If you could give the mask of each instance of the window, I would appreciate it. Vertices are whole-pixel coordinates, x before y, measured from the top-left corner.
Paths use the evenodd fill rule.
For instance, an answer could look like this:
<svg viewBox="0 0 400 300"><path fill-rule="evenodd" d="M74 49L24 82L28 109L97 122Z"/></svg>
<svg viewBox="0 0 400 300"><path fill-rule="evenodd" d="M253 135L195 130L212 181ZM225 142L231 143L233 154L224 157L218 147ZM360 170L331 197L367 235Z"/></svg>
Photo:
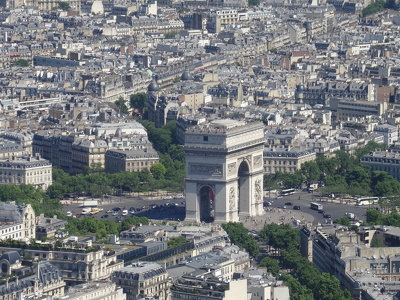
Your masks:
<svg viewBox="0 0 400 300"><path fill-rule="evenodd" d="M203 136L203 141L207 142L208 140L208 136Z"/></svg>

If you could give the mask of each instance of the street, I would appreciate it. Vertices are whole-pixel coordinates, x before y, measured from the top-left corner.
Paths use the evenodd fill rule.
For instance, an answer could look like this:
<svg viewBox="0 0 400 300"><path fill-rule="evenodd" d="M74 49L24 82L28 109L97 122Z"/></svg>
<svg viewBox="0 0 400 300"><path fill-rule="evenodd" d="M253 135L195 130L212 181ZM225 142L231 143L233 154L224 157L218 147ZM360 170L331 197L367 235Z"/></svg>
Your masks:
<svg viewBox="0 0 400 300"><path fill-rule="evenodd" d="M317 222L321 223L325 222L326 218L324 218L322 213L317 213L319 212L310 208L310 203L315 202L319 203L323 205L323 210L326 214L330 214L332 220L337 218L344 217L346 213L353 213L361 220L365 221L365 215L369 205L361 206L356 206L353 204L342 204L338 201L334 202L332 200L319 202L319 197L313 197L312 193L299 191L292 195L284 196L282 198L276 199L276 197L264 198L264 200L272 200L273 204L268 207L277 208L280 206L284 206L286 202L290 202L293 204L290 206L286 205L286 209L293 209L293 206L300 206L300 211L304 212L310 215L314 218L313 224L315 225Z"/></svg>

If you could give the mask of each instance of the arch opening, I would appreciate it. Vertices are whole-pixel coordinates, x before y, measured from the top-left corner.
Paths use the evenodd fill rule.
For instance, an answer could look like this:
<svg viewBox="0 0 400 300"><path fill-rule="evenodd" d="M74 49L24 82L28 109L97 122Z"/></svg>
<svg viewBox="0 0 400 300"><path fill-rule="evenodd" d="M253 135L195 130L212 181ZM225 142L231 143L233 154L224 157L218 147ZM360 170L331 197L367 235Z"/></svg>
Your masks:
<svg viewBox="0 0 400 300"><path fill-rule="evenodd" d="M249 213L250 189L250 171L248 163L246 161L242 161L238 169L238 213Z"/></svg>
<svg viewBox="0 0 400 300"><path fill-rule="evenodd" d="M200 211L199 209L200 217L200 221L203 222L210 223L214 222L214 212L215 208L214 197L214 193L211 187L207 186L203 186L199 191L199 201Z"/></svg>

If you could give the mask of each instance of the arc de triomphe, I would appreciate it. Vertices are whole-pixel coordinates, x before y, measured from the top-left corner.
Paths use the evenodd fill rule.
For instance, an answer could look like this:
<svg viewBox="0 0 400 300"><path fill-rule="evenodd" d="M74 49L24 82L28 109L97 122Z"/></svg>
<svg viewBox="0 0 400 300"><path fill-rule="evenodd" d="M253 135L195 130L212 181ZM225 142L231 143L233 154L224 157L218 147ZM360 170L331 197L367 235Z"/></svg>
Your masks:
<svg viewBox="0 0 400 300"><path fill-rule="evenodd" d="M240 216L255 216L263 214L263 166L264 126L259 122L249 122L225 119L191 127L185 132L185 141L184 148L186 156L186 221L223 222L238 221Z"/></svg>

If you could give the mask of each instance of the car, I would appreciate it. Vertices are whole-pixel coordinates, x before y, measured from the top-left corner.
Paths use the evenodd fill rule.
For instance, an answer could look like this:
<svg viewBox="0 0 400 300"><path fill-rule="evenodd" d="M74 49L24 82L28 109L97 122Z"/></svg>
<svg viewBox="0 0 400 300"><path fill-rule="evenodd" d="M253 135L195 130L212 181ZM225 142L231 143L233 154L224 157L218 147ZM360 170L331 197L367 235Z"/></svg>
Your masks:
<svg viewBox="0 0 400 300"><path fill-rule="evenodd" d="M114 216L118 216L118 212L115 211L111 214Z"/></svg>
<svg viewBox="0 0 400 300"><path fill-rule="evenodd" d="M285 205L290 206L293 204L290 202L286 202Z"/></svg>
<svg viewBox="0 0 400 300"><path fill-rule="evenodd" d="M127 211L126 209L122 211L122 216L127 216L128 214L128 209Z"/></svg>
<svg viewBox="0 0 400 300"><path fill-rule="evenodd" d="M324 213L323 216L325 218L331 218L331 215L329 214Z"/></svg>
<svg viewBox="0 0 400 300"><path fill-rule="evenodd" d="M277 196L276 199L280 199L284 197L282 196Z"/></svg>
<svg viewBox="0 0 400 300"><path fill-rule="evenodd" d="M174 202L170 203L170 206L178 206L178 204Z"/></svg>
<svg viewBox="0 0 400 300"><path fill-rule="evenodd" d="M108 215L106 214L104 215L102 215L101 218L108 218Z"/></svg>
<svg viewBox="0 0 400 300"><path fill-rule="evenodd" d="M69 217L73 216L72 215L72 212L71 211L67 211L66 215Z"/></svg>
<svg viewBox="0 0 400 300"><path fill-rule="evenodd" d="M116 207L112 209L115 211L121 211L121 208L120 207Z"/></svg>
<svg viewBox="0 0 400 300"><path fill-rule="evenodd" d="M167 200L173 200L173 197L171 196L166 196L162 199Z"/></svg>
<svg viewBox="0 0 400 300"><path fill-rule="evenodd" d="M182 194L178 194L174 196L174 199L183 199L184 197L184 195Z"/></svg>
<svg viewBox="0 0 400 300"><path fill-rule="evenodd" d="M182 201L181 204L182 205L186 205L186 201Z"/></svg>
<svg viewBox="0 0 400 300"><path fill-rule="evenodd" d="M285 209L286 209L286 206L284 205L282 206L278 206L278 208Z"/></svg>
<svg viewBox="0 0 400 300"><path fill-rule="evenodd" d="M98 208L98 211L101 212L105 209L102 208Z"/></svg>
<svg viewBox="0 0 400 300"><path fill-rule="evenodd" d="M300 210L300 206L297 205L292 208L295 210Z"/></svg>
<svg viewBox="0 0 400 300"><path fill-rule="evenodd" d="M318 210L318 213L323 214L324 214L324 211L322 210Z"/></svg>
<svg viewBox="0 0 400 300"><path fill-rule="evenodd" d="M105 212L107 213L113 213L115 211L111 209L110 209Z"/></svg>

